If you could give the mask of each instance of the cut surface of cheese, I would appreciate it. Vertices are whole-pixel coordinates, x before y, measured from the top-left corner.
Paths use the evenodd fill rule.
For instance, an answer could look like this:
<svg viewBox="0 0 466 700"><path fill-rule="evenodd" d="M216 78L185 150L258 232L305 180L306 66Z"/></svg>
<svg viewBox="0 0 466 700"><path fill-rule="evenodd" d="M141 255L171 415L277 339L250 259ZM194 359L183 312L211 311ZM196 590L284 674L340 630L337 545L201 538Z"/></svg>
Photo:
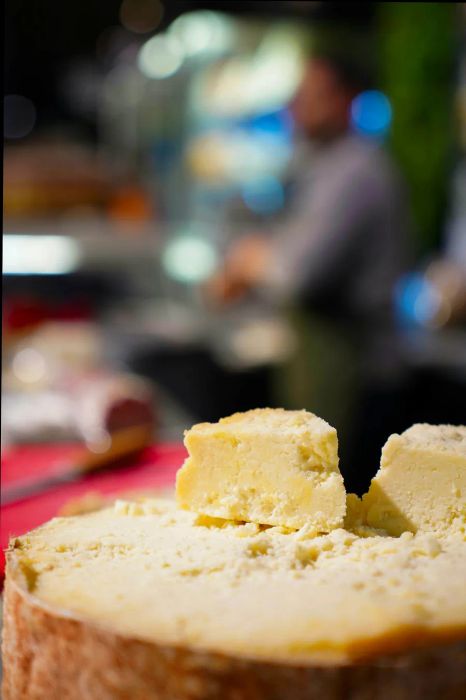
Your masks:
<svg viewBox="0 0 466 700"><path fill-rule="evenodd" d="M338 444L336 430L316 416L305 411L287 411L283 409L257 409L228 417L214 424L204 423L195 426L185 434L185 444L190 455L177 475L177 500L180 507L215 517L298 529L305 525L317 532L325 533L342 526L346 510L346 496L342 477L338 468Z"/></svg>
<svg viewBox="0 0 466 700"><path fill-rule="evenodd" d="M395 536L407 530L413 532L421 531L430 532L455 528L465 531L466 517L466 426L416 424L401 434L391 435L383 448L380 469L372 481L368 492L363 498L365 518L369 526L383 529Z"/></svg>
<svg viewBox="0 0 466 700"><path fill-rule="evenodd" d="M409 648L415 645L466 635L466 563L464 539L458 534L440 539L431 535L404 533L399 539L372 533L364 538L342 528L318 537L310 537L305 527L298 531L221 520L178 509L174 502L155 500L136 503L118 501L113 508L90 514L55 519L32 532L12 541L8 557L8 577L18 579L31 597L59 615L70 616L132 638L246 657L301 663L337 663Z"/></svg>

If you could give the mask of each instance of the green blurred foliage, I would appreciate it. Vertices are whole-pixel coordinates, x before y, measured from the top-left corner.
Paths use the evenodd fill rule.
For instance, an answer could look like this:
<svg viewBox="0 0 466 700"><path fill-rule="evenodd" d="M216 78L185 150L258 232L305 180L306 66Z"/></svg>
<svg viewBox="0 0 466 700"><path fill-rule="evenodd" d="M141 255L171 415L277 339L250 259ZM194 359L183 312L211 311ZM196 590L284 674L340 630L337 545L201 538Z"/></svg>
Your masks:
<svg viewBox="0 0 466 700"><path fill-rule="evenodd" d="M428 250L438 242L445 212L454 142L453 98L456 39L457 7L455 3L408 3L379 2L377 27L381 83L392 103L394 115L390 141L392 150L403 171L409 187L420 252Z"/></svg>

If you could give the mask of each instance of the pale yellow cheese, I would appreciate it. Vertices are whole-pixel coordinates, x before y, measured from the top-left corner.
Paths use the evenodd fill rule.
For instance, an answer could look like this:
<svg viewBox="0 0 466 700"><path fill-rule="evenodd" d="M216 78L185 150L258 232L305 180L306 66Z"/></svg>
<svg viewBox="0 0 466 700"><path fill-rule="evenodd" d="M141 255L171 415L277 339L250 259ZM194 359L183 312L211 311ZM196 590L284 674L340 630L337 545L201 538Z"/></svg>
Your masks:
<svg viewBox="0 0 466 700"><path fill-rule="evenodd" d="M118 502L113 508L81 516L59 518L13 541L8 566L15 567L31 595L62 615L72 616L134 638L271 660L343 661L362 658L388 651L409 649L414 641L429 643L466 634L466 543L457 535L441 539L430 535L405 533L399 538L377 535L362 537L341 528L315 538L304 528L297 531L224 521L177 509L174 503L153 500L142 503Z"/></svg>
<svg viewBox="0 0 466 700"><path fill-rule="evenodd" d="M346 496L342 478L338 468L338 444L336 431L323 420L305 411L286 411L282 409L259 409L227 417L214 424L206 423L195 426L185 434L185 444L190 455L177 476L176 490L179 507L215 517L273 525L296 529L306 525L315 532L327 532L342 525L346 510Z"/></svg>
<svg viewBox="0 0 466 700"><path fill-rule="evenodd" d="M405 531L439 531L457 528L464 531L466 511L466 426L416 424L400 435L392 434L383 448L380 469L372 481L369 491L362 499L367 524L373 527L382 528L392 535L398 535Z"/></svg>
<svg viewBox="0 0 466 700"><path fill-rule="evenodd" d="M12 542L8 556L8 576L19 577L31 595L61 615L72 616L136 639L273 661L325 663L360 661L385 652L409 650L413 646L466 637L466 538L460 522L465 492L465 427L416 425L401 435L391 436L383 451L381 468L362 501L352 494L345 495L337 465L336 432L323 421L304 412L260 411L237 415L215 425L196 426L185 439L191 456L178 475L178 499L197 511L179 509L170 499L118 500L112 508L77 517L58 518ZM331 497L322 496L328 483Z"/></svg>

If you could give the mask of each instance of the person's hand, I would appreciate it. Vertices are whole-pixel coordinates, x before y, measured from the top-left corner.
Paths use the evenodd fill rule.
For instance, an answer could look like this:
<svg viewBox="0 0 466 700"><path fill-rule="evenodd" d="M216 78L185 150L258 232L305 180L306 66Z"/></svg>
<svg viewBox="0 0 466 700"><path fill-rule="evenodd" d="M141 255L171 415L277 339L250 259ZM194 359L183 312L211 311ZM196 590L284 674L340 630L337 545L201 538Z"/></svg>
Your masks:
<svg viewBox="0 0 466 700"><path fill-rule="evenodd" d="M222 268L207 281L203 286L203 292L204 298L208 305L215 307L231 304L241 300L248 293L248 287L233 278L225 272L225 268Z"/></svg>
<svg viewBox="0 0 466 700"><path fill-rule="evenodd" d="M233 244L225 259L223 266L209 281L205 289L208 297L215 303L231 303L240 299L251 289L260 284L265 278L271 255L271 245L265 237L258 235L251 235Z"/></svg>
<svg viewBox="0 0 466 700"><path fill-rule="evenodd" d="M226 272L234 279L241 282L246 286L250 288L260 284L265 278L271 255L271 247L269 241L264 236L258 235L250 235L233 244L227 256L225 263Z"/></svg>

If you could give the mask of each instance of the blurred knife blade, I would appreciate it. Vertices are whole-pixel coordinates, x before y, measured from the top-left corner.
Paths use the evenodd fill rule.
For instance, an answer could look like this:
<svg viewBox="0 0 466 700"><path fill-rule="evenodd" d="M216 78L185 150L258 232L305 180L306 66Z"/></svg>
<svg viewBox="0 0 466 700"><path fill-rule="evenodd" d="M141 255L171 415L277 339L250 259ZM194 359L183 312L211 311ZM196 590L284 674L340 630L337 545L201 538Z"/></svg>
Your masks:
<svg viewBox="0 0 466 700"><path fill-rule="evenodd" d="M150 423L121 429L106 435L100 451L98 445L93 446L93 450L86 446L82 447L79 451L74 462L59 469L56 473L17 481L2 488L1 497L1 506L10 505L44 493L63 485L78 481L88 474L111 468L123 459L136 454L146 447L152 442L153 434L153 425Z"/></svg>

